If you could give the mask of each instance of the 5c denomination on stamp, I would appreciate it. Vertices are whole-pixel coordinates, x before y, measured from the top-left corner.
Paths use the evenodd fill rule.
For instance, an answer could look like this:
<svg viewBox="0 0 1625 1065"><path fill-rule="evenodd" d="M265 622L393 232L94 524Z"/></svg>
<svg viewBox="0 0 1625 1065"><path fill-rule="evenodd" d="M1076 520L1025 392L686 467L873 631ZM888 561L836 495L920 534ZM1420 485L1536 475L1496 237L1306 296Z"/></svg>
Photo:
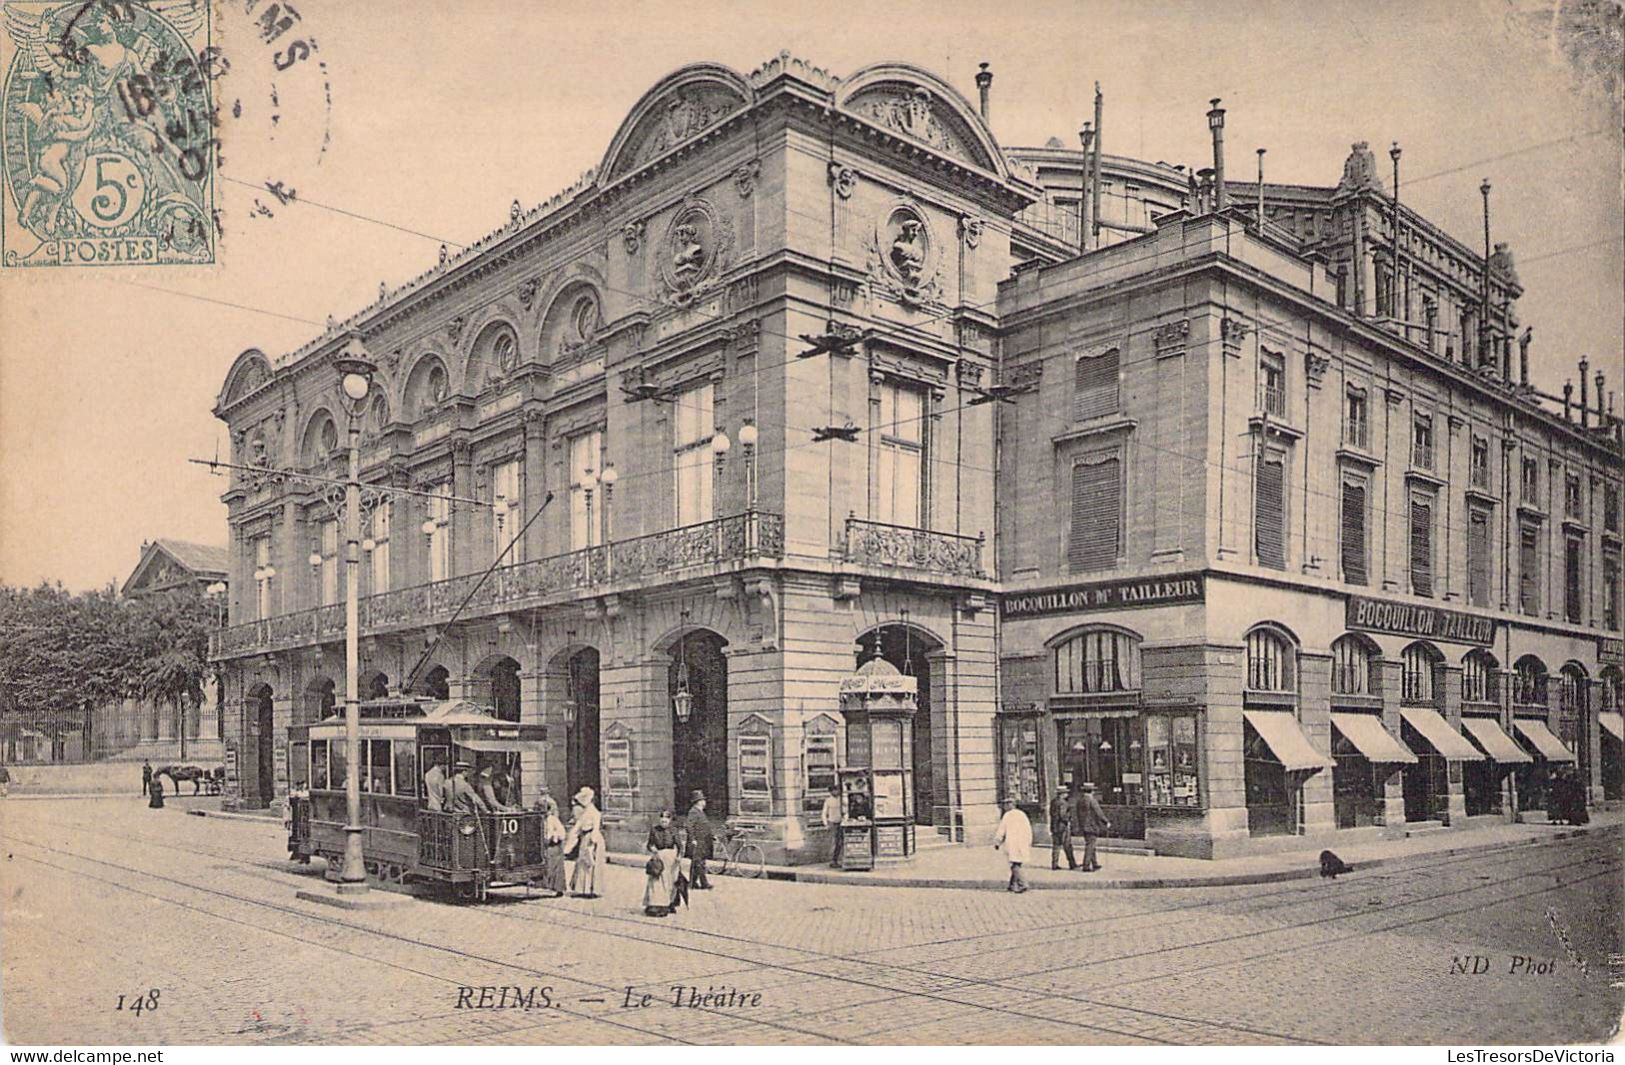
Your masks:
<svg viewBox="0 0 1625 1065"><path fill-rule="evenodd" d="M0 214L3 261L7 267L210 263L215 259L214 194L216 140L211 84L221 60L213 42L209 0L5 0L0 5L12 51L0 100L0 129L3 135L4 210Z"/></svg>

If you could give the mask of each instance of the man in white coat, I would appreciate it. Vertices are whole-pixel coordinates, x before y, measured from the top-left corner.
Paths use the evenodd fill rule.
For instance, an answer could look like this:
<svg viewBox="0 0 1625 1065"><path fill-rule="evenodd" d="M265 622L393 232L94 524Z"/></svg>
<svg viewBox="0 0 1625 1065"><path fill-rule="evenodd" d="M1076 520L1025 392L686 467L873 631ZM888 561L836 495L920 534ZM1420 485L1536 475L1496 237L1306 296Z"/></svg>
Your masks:
<svg viewBox="0 0 1625 1065"><path fill-rule="evenodd" d="M1032 839L1032 827L1026 814L1016 807L1013 799L1007 797L1000 802L1004 813L999 823L993 845L1002 852L1012 867L1007 890L1014 893L1023 893L1029 889L1024 877L1022 867L1030 858Z"/></svg>

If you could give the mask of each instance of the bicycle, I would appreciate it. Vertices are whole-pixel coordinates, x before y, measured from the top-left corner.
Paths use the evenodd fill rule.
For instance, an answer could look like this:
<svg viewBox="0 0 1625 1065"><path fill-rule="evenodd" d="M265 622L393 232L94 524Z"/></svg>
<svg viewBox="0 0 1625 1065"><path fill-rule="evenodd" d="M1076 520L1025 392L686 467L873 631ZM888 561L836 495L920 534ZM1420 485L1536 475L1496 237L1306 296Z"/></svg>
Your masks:
<svg viewBox="0 0 1625 1065"><path fill-rule="evenodd" d="M766 838L766 827L758 824L739 824L718 834L715 858L717 875L733 875L748 878L759 878L765 874L765 852L758 840Z"/></svg>

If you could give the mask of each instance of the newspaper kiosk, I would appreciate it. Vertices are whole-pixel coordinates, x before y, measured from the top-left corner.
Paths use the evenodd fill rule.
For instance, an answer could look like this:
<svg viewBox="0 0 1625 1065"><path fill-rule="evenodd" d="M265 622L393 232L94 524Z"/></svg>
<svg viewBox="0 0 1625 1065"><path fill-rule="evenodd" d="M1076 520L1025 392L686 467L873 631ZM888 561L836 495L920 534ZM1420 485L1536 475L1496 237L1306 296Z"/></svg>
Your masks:
<svg viewBox="0 0 1625 1065"><path fill-rule="evenodd" d="M843 867L866 849L872 856L871 862L908 858L915 850L912 767L913 763L913 721L918 695L918 678L903 675L887 661L877 658L862 665L855 674L840 684L841 710L846 723L846 768L843 772ZM862 793L869 808L868 827L853 815L854 797Z"/></svg>

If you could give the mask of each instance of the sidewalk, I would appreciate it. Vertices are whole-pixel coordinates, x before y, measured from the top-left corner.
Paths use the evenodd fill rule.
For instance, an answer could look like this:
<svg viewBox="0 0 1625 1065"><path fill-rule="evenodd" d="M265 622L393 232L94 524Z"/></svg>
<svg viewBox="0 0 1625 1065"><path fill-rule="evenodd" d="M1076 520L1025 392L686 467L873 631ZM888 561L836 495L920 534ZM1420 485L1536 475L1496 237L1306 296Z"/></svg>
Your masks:
<svg viewBox="0 0 1625 1065"><path fill-rule="evenodd" d="M1101 854L1102 871L1090 874L1049 868L1049 847L1033 847L1033 862L1024 869L1031 888L1078 890L1198 887L1256 884L1319 877L1318 844L1315 849L1219 860L1121 854ZM1004 890L1010 866L992 846L956 845L926 849L906 863L881 866L870 872L846 872L822 865L766 868L767 878L801 882L886 887L925 887ZM1442 832L1337 848L1338 856L1361 872L1400 860L1527 845L1614 830L1625 823L1625 811L1597 811L1588 825L1576 827L1541 824L1513 824ZM610 853L609 863L642 867L647 860L646 854Z"/></svg>

